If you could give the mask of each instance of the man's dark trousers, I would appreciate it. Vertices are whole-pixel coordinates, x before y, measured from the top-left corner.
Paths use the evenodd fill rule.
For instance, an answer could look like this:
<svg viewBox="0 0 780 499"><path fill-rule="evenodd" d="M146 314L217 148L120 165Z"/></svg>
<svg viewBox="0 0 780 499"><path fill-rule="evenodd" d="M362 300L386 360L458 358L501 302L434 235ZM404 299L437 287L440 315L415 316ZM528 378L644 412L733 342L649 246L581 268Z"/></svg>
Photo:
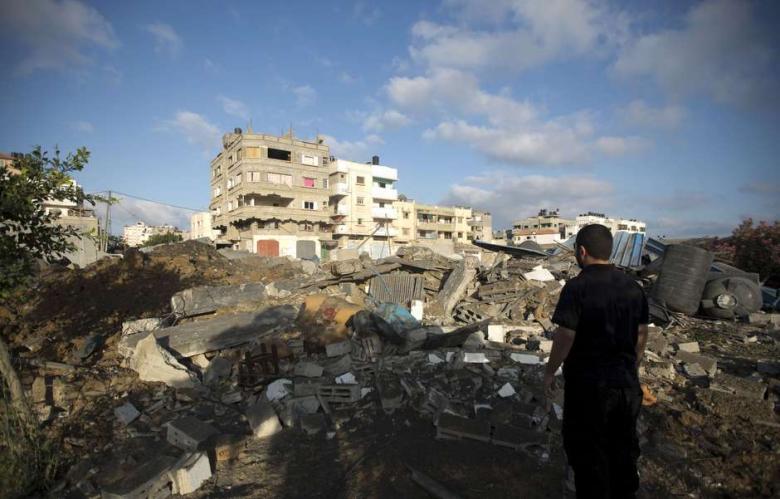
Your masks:
<svg viewBox="0 0 780 499"><path fill-rule="evenodd" d="M605 498L614 499L633 498L638 488L637 460L640 454L636 429L636 423L641 405L642 397L641 387L620 388L594 384L574 385L567 382L564 394L564 412L563 431L564 447L570 464L574 470L577 498Z"/></svg>

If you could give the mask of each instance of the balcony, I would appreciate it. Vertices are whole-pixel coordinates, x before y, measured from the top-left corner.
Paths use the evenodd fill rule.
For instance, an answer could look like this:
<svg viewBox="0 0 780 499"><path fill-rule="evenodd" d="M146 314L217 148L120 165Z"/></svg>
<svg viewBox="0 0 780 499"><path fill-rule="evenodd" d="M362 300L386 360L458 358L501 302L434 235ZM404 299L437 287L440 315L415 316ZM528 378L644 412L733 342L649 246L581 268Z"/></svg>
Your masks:
<svg viewBox="0 0 780 499"><path fill-rule="evenodd" d="M436 231L440 231L451 232L455 230L455 227L453 223L434 222L428 221L419 221L418 219L417 225L419 230Z"/></svg>
<svg viewBox="0 0 780 499"><path fill-rule="evenodd" d="M350 234L350 232L348 227L349 226L341 224L343 225L336 225L334 228L334 234Z"/></svg>
<svg viewBox="0 0 780 499"><path fill-rule="evenodd" d="M472 226L478 227L482 227L484 225L484 221L480 218L481 219L470 219L467 221L467 225Z"/></svg>
<svg viewBox="0 0 780 499"><path fill-rule="evenodd" d="M397 213L394 207L372 207L372 217L376 219L397 219Z"/></svg>
<svg viewBox="0 0 780 499"><path fill-rule="evenodd" d="M335 206L335 210L333 211L332 216L348 216L351 212L350 206L346 204L340 204Z"/></svg>
<svg viewBox="0 0 780 499"><path fill-rule="evenodd" d="M337 183L332 183L331 185L330 194L333 196L340 196L349 194L349 185L346 183L339 182Z"/></svg>
<svg viewBox="0 0 780 499"><path fill-rule="evenodd" d="M384 166L376 165L371 165L371 173L374 178L380 178L394 181L398 180L398 174L397 169Z"/></svg>
<svg viewBox="0 0 780 499"><path fill-rule="evenodd" d="M384 188L376 186L373 186L371 190L371 194L374 199L391 200L398 200L398 190L391 188Z"/></svg>
<svg viewBox="0 0 780 499"><path fill-rule="evenodd" d="M398 235L398 230L394 228L392 228L382 227L373 232L374 237L375 236L386 237L394 237Z"/></svg>
<svg viewBox="0 0 780 499"><path fill-rule="evenodd" d="M345 163L339 161L333 162L332 165L330 173L349 173L349 168Z"/></svg>
<svg viewBox="0 0 780 499"><path fill-rule="evenodd" d="M245 205L241 207L235 208L230 212L229 217L232 220L246 219L250 218L267 219L273 219L318 222L329 222L329 214L322 210L308 210L299 208L267 206L264 205L258 206Z"/></svg>

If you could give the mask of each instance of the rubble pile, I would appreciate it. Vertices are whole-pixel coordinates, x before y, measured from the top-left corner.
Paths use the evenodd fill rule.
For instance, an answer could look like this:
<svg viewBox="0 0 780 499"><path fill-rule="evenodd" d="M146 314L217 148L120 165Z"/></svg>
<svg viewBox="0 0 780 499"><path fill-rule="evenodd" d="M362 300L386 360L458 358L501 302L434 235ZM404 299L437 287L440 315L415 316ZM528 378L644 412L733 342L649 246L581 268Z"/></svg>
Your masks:
<svg viewBox="0 0 780 499"><path fill-rule="evenodd" d="M529 473L561 477L564 459L561 451L562 390L551 404L542 395L543 370L552 345L551 316L564 283L580 270L569 251L546 257L535 254L519 257L487 252L450 259L424 248L408 247L391 257L375 260L364 257L320 265L198 249L197 253L174 246L102 265L113 269L136 268L140 282L156 266L198 269L181 272L177 281L146 290L158 300L143 310L131 307L114 311L112 319L85 321L81 330L68 323L68 335L51 337L57 348L44 348L29 340L57 329L34 322L11 339L37 414L74 463L58 484L58 493L90 497L156 497L171 494L225 494L240 484L277 483L279 470L267 468L268 459L307 462L316 448L325 454L371 433L380 433L398 448L426 448L434 456L445 442L455 442L468 454L493 457L503 463L513 455ZM780 382L777 354L780 320L776 314L752 313L746 322L707 320L664 311L665 323L652 328L640 377L645 386L645 407L640 420L644 488L653 494L772 495L777 493ZM415 462L403 462L419 489L394 489L403 495L424 495L424 490L446 490L438 480L472 495L524 496L511 483L524 477L505 478L506 490L468 488L468 474L416 468ZM310 496L308 474L316 471L302 469L294 484ZM74 281L63 280L62 294L83 292L67 288L85 278L82 274ZM560 494L557 483L528 497ZM80 273L107 276L110 271L87 267ZM368 457L361 455L345 472L344 479ZM133 276L115 272L115 281L134 281ZM427 429L426 444L415 431L420 424ZM398 470L375 469L395 477ZM396 455L383 444L385 457ZM157 294L167 293L164 307ZM70 313L64 308L50 317Z"/></svg>

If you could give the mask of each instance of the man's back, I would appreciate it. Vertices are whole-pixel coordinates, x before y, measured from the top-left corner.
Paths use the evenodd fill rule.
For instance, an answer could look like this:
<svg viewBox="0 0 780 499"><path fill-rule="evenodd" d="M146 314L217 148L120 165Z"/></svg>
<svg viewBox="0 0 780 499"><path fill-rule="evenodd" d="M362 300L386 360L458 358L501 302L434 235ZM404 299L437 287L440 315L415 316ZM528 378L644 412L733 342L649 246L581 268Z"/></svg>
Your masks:
<svg viewBox="0 0 780 499"><path fill-rule="evenodd" d="M637 385L636 356L637 330L640 324L646 324L648 319L647 303L642 290L629 276L610 265L589 265L576 277L567 283L562 293L553 322L577 332L574 342L564 365L564 373L567 384L593 384L605 386L626 387Z"/></svg>

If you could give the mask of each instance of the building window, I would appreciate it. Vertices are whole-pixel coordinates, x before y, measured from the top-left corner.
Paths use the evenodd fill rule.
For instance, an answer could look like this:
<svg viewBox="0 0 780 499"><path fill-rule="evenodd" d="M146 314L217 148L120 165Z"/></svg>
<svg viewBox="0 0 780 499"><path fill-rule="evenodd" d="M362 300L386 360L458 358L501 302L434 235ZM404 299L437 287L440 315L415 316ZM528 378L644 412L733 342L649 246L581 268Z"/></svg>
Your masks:
<svg viewBox="0 0 780 499"><path fill-rule="evenodd" d="M309 188L314 188L315 186L315 178L303 177L303 186Z"/></svg>
<svg viewBox="0 0 780 499"><path fill-rule="evenodd" d="M314 232L314 227L313 223L308 222L304 222L299 225L299 226L302 231L310 232Z"/></svg>
<svg viewBox="0 0 780 499"><path fill-rule="evenodd" d="M250 182L260 182L261 180L260 172L254 171L249 171L251 172L247 172L247 181Z"/></svg>
<svg viewBox="0 0 780 499"><path fill-rule="evenodd" d="M463 238L463 234L462 232L458 232L457 235L458 238Z"/></svg>
<svg viewBox="0 0 780 499"><path fill-rule="evenodd" d="M328 187L328 179L326 178L322 180L322 187L325 189L329 188Z"/></svg>
<svg viewBox="0 0 780 499"><path fill-rule="evenodd" d="M356 184L359 185L365 185L365 177L361 176L357 176L356 179Z"/></svg>
<svg viewBox="0 0 780 499"><path fill-rule="evenodd" d="M314 210L315 208L316 203L311 201L304 201L303 204L303 208L307 210Z"/></svg>
<svg viewBox="0 0 780 499"><path fill-rule="evenodd" d="M242 179L242 175L240 173L235 176L234 186L235 185L237 185L241 183Z"/></svg>
<svg viewBox="0 0 780 499"><path fill-rule="evenodd" d="M380 181L379 183L378 181L378 186L381 188L386 188L387 185L386 182Z"/></svg>
<svg viewBox="0 0 780 499"><path fill-rule="evenodd" d="M463 222L463 217L458 217L457 220L457 222L462 224Z"/></svg>
<svg viewBox="0 0 780 499"><path fill-rule="evenodd" d="M314 166L319 166L318 159L318 157L310 155L304 154L302 154L301 163L305 165Z"/></svg>
<svg viewBox="0 0 780 499"><path fill-rule="evenodd" d="M357 218L357 223L358 225L362 225L363 221L362 217L361 219L360 217L358 220Z"/></svg>
<svg viewBox="0 0 780 499"><path fill-rule="evenodd" d="M364 197L357 197L356 200L356 204L360 206L363 206L364 204Z"/></svg>
<svg viewBox="0 0 780 499"><path fill-rule="evenodd" d="M402 231L403 235L408 236L410 232L410 229L406 228L403 228Z"/></svg>
<svg viewBox="0 0 780 499"><path fill-rule="evenodd" d="M267 173L267 179L269 183L277 184L281 184L289 186L292 186L292 176L287 174Z"/></svg>
<svg viewBox="0 0 780 499"><path fill-rule="evenodd" d="M278 160L290 162L291 160L291 151L284 150L272 148L268 148L268 158Z"/></svg>
<svg viewBox="0 0 780 499"><path fill-rule="evenodd" d="M406 211L404 211L403 214L403 218L405 219L409 219L410 215L410 212Z"/></svg>

